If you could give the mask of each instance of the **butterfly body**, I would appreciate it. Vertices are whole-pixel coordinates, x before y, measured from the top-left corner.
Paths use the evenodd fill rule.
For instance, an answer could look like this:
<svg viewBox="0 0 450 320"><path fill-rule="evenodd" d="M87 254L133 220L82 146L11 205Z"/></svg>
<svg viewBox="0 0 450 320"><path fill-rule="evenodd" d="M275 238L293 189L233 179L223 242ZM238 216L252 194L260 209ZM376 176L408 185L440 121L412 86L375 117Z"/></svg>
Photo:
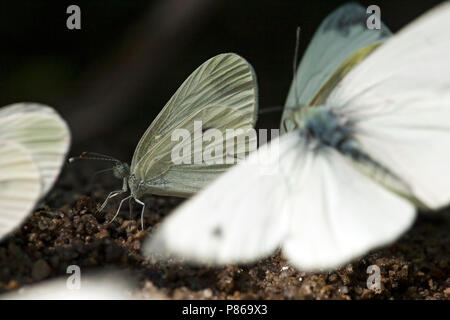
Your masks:
<svg viewBox="0 0 450 320"><path fill-rule="evenodd" d="M134 199L138 199L142 197L147 194L159 194L164 187L167 181L163 176L155 177L145 180L140 180L133 174L131 174L128 179L128 183L130 190L130 192Z"/></svg>
<svg viewBox="0 0 450 320"><path fill-rule="evenodd" d="M353 138L352 134L352 130L347 121L343 119L334 113L328 108L324 106L319 106L317 107L310 107L305 109L304 116L296 117L296 127L300 130L300 134L310 139L315 140L318 145L323 145L333 147L347 153L349 146L356 143Z"/></svg>

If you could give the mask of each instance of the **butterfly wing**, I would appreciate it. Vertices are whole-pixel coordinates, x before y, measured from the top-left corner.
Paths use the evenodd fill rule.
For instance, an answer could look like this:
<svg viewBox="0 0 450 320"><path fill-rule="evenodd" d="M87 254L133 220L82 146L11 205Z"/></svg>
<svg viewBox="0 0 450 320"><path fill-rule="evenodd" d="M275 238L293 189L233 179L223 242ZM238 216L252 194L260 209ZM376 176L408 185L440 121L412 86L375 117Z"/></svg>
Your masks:
<svg viewBox="0 0 450 320"><path fill-rule="evenodd" d="M366 23L368 16L365 8L356 3L348 3L338 8L325 19L317 30L302 59L295 78L290 88L285 105L280 127L282 133L293 129L293 124L288 120L292 111L304 105L317 105L341 79L347 72L366 57L380 44L388 39L392 33L383 23L380 30L371 30L367 28Z"/></svg>
<svg viewBox="0 0 450 320"><path fill-rule="evenodd" d="M181 121L178 125L177 130L184 130L185 136L181 139L173 140L171 136L161 137L155 147L151 149L147 156L148 161L134 169L134 173L138 179L147 181L145 185L139 191L133 193L138 196L145 193L186 197L196 192L219 174L257 148L257 140L256 133L252 130L253 124L251 120L244 122L245 118L239 110L222 106L209 106L195 112ZM201 121L204 128L214 128L214 133L218 136L212 136L208 139L203 139L201 128L195 128L195 121ZM231 148L227 148L227 144L238 145L233 155L229 152ZM232 134L227 134L227 130L231 128L237 131ZM206 138L211 132L207 130L203 134ZM176 157L179 157L178 164L174 161Z"/></svg>
<svg viewBox="0 0 450 320"><path fill-rule="evenodd" d="M70 132L66 122L51 108L44 105L33 103L17 103L0 109L0 139L4 140L13 141L20 144L26 148L30 153L34 162L39 170L42 184L41 193L41 197L45 195L52 186L59 173L70 144Z"/></svg>
<svg viewBox="0 0 450 320"><path fill-rule="evenodd" d="M410 203L380 185L356 169L352 162L334 149L326 147L315 155L299 182L292 181L292 186L286 208L287 212L292 212L289 232L283 243L283 253L293 265L303 270L309 270L334 269L376 248L393 242L404 232L409 229L415 219L415 209Z"/></svg>
<svg viewBox="0 0 450 320"><path fill-rule="evenodd" d="M435 209L450 203L450 120L450 61L447 56L450 49L450 26L448 22L450 18L450 4L446 3L438 7L421 17L394 36L347 75L331 94L326 103L337 113L341 113L353 123L355 135L367 154L394 173L411 188L411 195L405 195L415 198L426 207Z"/></svg>
<svg viewBox="0 0 450 320"><path fill-rule="evenodd" d="M0 109L0 118L1 118L16 114L31 113L37 112L43 114L56 114L55 110L52 108L48 106L42 104L36 103L13 103L15 104L8 105L1 108Z"/></svg>
<svg viewBox="0 0 450 320"><path fill-rule="evenodd" d="M253 127L256 121L257 111L257 93L256 76L250 64L241 57L235 54L229 53L219 55L208 60L195 70L179 88L147 130L141 139L134 154L131 166L131 172L135 174L138 181L148 181L155 186L152 192L170 195L189 195L195 192L202 186L231 165L202 165L194 164L181 167L172 166L171 161L157 161L167 154L167 150L172 150L178 142L171 139L174 129L189 128L192 137L194 135L193 128L193 121L203 121L203 128L242 129ZM183 186L182 190L175 190L172 186L181 185L187 180L198 181L191 186ZM213 118L207 114L212 112L216 115ZM164 177L160 176L163 172L168 174ZM191 157L195 157L192 149Z"/></svg>
<svg viewBox="0 0 450 320"><path fill-rule="evenodd" d="M192 198L184 203L173 213L166 218L161 227L146 245L144 250L147 254L154 253L168 254L178 256L197 262L210 262L222 264L236 262L250 262L269 254L279 247L288 230L288 217L283 210L288 192L284 176L279 173L277 145L273 142L262 146L246 160L231 168ZM281 152L286 153L289 148L293 150L296 141L287 137L281 147ZM289 156L295 157L294 153L290 151ZM280 165L287 161L282 159Z"/></svg>
<svg viewBox="0 0 450 320"><path fill-rule="evenodd" d="M42 282L25 286L17 290L0 295L1 300L94 300L127 300L132 299L132 292L133 288L131 279L118 272L112 271L97 272L85 274L80 274L79 284L79 288L73 288L74 285L71 278L75 275L67 275L67 277L62 277L50 280L46 280Z"/></svg>
<svg viewBox="0 0 450 320"><path fill-rule="evenodd" d="M246 160L234 167L188 201L167 218L146 245L144 250L147 254L158 253L180 256L193 262L232 263L252 262L269 254L279 247L294 265L304 270L335 267L374 248L394 240L411 225L415 215L413 207L406 201L385 189L352 167L351 163L335 151L325 147L319 151L312 150L296 131L280 137L279 148L273 148L273 142L263 146Z"/></svg>
<svg viewBox="0 0 450 320"><path fill-rule="evenodd" d="M19 144L10 141L0 140L0 238L1 238L16 228L29 213L33 208L40 195L41 184L39 171L27 149Z"/></svg>

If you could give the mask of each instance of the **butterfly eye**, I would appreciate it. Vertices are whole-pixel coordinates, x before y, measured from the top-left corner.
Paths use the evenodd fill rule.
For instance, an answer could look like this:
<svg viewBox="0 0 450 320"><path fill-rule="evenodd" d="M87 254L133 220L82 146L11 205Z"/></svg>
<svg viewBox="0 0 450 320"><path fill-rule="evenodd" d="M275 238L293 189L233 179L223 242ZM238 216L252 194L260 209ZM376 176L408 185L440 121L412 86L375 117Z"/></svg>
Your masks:
<svg viewBox="0 0 450 320"><path fill-rule="evenodd" d="M212 232L212 235L216 238L221 238L222 236L222 229L218 226L216 226Z"/></svg>
<svg viewBox="0 0 450 320"><path fill-rule="evenodd" d="M113 172L114 176L120 179L124 178L129 176L130 172L130 169L127 163L119 163L113 167Z"/></svg>

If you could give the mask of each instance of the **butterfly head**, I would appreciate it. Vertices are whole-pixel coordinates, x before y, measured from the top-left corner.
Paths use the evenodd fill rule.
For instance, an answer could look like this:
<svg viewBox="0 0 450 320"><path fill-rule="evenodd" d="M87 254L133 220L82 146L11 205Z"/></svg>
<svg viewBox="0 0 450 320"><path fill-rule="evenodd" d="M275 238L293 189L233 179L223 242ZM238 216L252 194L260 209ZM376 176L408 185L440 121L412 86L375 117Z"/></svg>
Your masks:
<svg viewBox="0 0 450 320"><path fill-rule="evenodd" d="M127 178L130 176L130 168L128 164L124 162L117 162L114 166L112 170L115 177L120 179Z"/></svg>
<svg viewBox="0 0 450 320"><path fill-rule="evenodd" d="M339 149L350 141L353 141L353 128L350 122L334 113L332 110L324 106L317 106L313 107L305 108L299 111L299 115L295 118L297 125L300 130L301 134L309 140L312 140L319 145L325 145Z"/></svg>

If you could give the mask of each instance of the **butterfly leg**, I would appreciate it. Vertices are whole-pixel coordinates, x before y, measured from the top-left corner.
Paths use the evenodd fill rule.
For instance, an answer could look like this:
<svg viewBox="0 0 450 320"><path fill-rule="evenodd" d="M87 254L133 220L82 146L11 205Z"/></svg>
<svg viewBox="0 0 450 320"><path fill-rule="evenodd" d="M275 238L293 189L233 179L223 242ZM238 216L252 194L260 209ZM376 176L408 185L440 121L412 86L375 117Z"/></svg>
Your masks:
<svg viewBox="0 0 450 320"><path fill-rule="evenodd" d="M116 190L111 192L110 192L107 197L103 203L99 208L98 211L102 211L106 206L109 200L125 192L122 190Z"/></svg>
<svg viewBox="0 0 450 320"><path fill-rule="evenodd" d="M144 229L144 221L143 216L144 218L145 203L141 201L140 200L135 198L135 201L140 204L142 205L141 218L141 227L143 231Z"/></svg>
<svg viewBox="0 0 450 320"><path fill-rule="evenodd" d="M127 190L127 182L125 177L123 181L123 186L121 190L117 190L110 192L105 200L98 210L98 211L102 211L106 206L108 202L111 198L115 197L120 194L125 193Z"/></svg>
<svg viewBox="0 0 450 320"><path fill-rule="evenodd" d="M132 195L131 195L127 197L123 199L122 199L119 205L119 207L116 212L116 213L112 219L110 219L112 220L108 222L108 224L114 221L117 216L119 213L122 205L124 201L125 201L132 197Z"/></svg>

